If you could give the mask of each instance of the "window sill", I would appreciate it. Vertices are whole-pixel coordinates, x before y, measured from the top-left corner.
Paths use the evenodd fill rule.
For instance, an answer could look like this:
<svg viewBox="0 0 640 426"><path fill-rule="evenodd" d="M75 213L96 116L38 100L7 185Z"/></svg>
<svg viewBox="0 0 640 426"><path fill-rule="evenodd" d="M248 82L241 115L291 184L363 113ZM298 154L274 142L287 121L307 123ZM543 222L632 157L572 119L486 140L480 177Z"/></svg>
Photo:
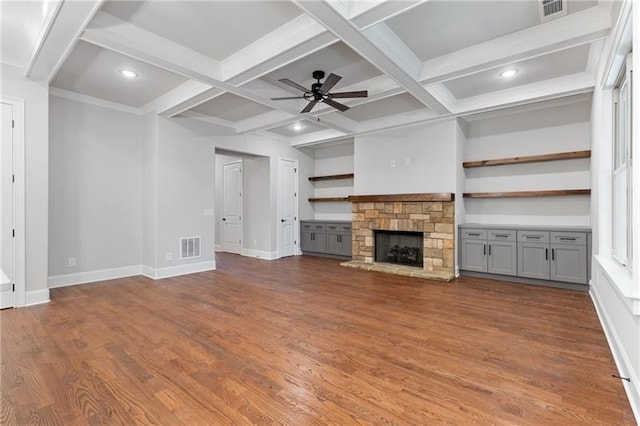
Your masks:
<svg viewBox="0 0 640 426"><path fill-rule="evenodd" d="M603 273L613 285L612 285L621 297L627 300L632 306L633 315L640 315L640 283L634 283L633 278L628 270L617 262L610 256L596 255L594 257Z"/></svg>

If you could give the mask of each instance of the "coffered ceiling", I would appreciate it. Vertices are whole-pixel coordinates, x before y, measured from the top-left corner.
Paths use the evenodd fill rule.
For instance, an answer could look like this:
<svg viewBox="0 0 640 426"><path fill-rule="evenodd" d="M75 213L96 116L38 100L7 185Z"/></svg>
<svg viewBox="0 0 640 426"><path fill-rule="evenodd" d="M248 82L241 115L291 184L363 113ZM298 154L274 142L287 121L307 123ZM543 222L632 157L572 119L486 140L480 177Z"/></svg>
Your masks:
<svg viewBox="0 0 640 426"><path fill-rule="evenodd" d="M619 6L609 1L567 0L566 15L542 23L537 0L495 1L408 0L178 1L110 1L92 0L27 3L34 7L55 7L56 13L39 17L44 36L36 39L36 50L24 43L22 58L2 43L1 61L22 66L31 78L48 78L57 95L79 96L99 103L102 99L140 113L154 112L167 117L184 116L216 123L237 134L260 133L283 139L295 146L315 145L390 128L456 116L462 116L591 92L595 82L595 66ZM275 101L270 98L303 95L300 91L278 81L285 78L310 88L314 69L343 76L332 91L368 90L368 98L338 99L352 108L342 113L321 102L309 113L301 113L307 102L301 99ZM3 37L23 35L25 29L3 27L8 14L28 21L26 8L2 1ZM139 75L129 81L119 73L123 69L130 69ZM499 74L508 69L516 69L515 77L505 78Z"/></svg>

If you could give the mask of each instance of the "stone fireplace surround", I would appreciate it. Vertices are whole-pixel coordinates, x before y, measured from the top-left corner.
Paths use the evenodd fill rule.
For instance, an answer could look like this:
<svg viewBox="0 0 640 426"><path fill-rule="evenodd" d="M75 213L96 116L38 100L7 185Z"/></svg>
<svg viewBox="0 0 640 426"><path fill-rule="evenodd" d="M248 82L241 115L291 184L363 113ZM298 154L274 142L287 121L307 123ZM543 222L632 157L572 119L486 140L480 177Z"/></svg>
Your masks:
<svg viewBox="0 0 640 426"><path fill-rule="evenodd" d="M358 195L348 197L352 204L352 260L342 264L343 266L446 281L450 281L455 277L454 244L454 216L455 208L454 193L422 193L420 194L371 195ZM424 236L423 269L419 268L375 262L374 243L374 230L407 231L422 232Z"/></svg>

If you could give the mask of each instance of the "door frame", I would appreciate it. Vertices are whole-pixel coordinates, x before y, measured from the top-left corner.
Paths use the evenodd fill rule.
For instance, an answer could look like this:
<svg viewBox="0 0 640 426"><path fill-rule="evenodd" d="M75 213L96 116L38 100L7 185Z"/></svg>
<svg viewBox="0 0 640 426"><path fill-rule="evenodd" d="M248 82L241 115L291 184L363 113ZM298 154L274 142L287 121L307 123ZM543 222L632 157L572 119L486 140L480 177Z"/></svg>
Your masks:
<svg viewBox="0 0 640 426"><path fill-rule="evenodd" d="M14 299L14 306L19 307L24 306L26 302L26 285L25 280L26 270L25 219L26 221L25 196L25 101L21 99L4 96L0 96L0 102L12 105L14 125L13 132L13 163L15 180L13 191L13 219L15 231L14 246L14 282L15 286Z"/></svg>
<svg viewBox="0 0 640 426"><path fill-rule="evenodd" d="M282 216L282 205L281 201L283 182L283 177L281 171L281 166L283 161L292 161L296 170L296 179L294 179L294 192L296 195L296 201L294 204L294 216L295 218L293 227L294 241L296 241L293 255L296 256L301 254L300 246L299 219L299 182L297 170L299 167L299 160L285 157L279 157L278 161L277 176L277 190L276 192L277 214L274 221L277 231L277 258L280 259L282 250L281 246L282 242L282 229L280 225L280 219Z"/></svg>
<svg viewBox="0 0 640 426"><path fill-rule="evenodd" d="M245 198L244 183L244 163L243 158L239 158L235 160L222 163L222 187L221 208L220 210L221 216L220 220L221 224L221 236L220 243L222 252L232 253L225 251L225 224L223 220L224 216L224 204L226 187L225 183L226 179L224 171L225 165L236 163L240 163L241 173L241 189L242 199L240 217L241 226L240 227L240 254L241 256L244 248L244 218L244 202Z"/></svg>

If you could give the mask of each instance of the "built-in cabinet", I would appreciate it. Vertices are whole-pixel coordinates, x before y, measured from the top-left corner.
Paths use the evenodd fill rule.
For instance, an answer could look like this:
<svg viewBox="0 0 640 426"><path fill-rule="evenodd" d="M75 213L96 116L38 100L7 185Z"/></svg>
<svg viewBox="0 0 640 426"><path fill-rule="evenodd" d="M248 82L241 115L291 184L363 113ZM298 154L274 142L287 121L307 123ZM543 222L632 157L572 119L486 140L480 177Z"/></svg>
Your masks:
<svg viewBox="0 0 640 426"><path fill-rule="evenodd" d="M341 221L324 221L308 220L306 221L301 221L301 249L303 254L351 259L351 239L352 235L351 222Z"/></svg>
<svg viewBox="0 0 640 426"><path fill-rule="evenodd" d="M502 228L497 225L493 229L482 225L464 225L459 227L460 233L460 272L475 272L565 283L588 284L589 274L589 260L591 240L590 230L586 228L538 228L528 227L520 228L515 226Z"/></svg>

